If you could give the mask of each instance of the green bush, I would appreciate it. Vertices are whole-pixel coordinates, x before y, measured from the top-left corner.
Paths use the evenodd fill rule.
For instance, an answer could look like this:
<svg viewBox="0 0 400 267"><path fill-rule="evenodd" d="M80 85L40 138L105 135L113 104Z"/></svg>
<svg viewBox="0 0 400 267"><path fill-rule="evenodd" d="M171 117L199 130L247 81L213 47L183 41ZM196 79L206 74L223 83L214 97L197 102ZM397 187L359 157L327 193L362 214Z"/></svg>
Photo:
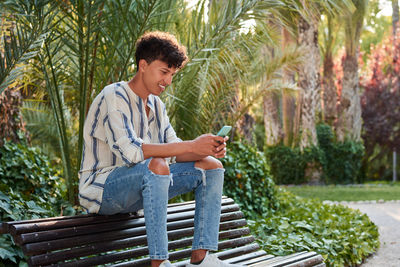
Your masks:
<svg viewBox="0 0 400 267"><path fill-rule="evenodd" d="M307 148L302 151L297 147L293 148L282 145L278 145L266 148L266 155L268 163L270 166L271 174L277 184L300 184L309 182L310 178L306 176L306 170L310 165L322 169L321 180L328 184L341 184L356 183L362 181L359 177L362 162L362 158L364 154L364 148L361 142L356 142L347 140L343 142L337 141L332 130L328 125L321 124L317 126L318 147L311 147Z"/></svg>
<svg viewBox="0 0 400 267"><path fill-rule="evenodd" d="M277 146L268 147L265 152L268 164L269 164L272 175L276 184L300 184L308 182L308 177L306 177L306 169L308 164L315 164L319 165L323 160L324 155L321 150L317 147L313 147L307 148L302 151L298 147L294 148L289 147L282 145L275 145Z"/></svg>
<svg viewBox="0 0 400 267"><path fill-rule="evenodd" d="M364 147L362 143L348 140L341 142L337 142L330 126L323 124L317 125L317 134L319 146L324 155L324 159L321 163L324 171L324 179L326 183L342 184L355 183L363 182L359 177L360 170L362 165L362 159L364 155Z"/></svg>
<svg viewBox="0 0 400 267"><path fill-rule="evenodd" d="M224 194L234 199L242 208L247 217L254 218L269 211L271 208L276 208L277 202L275 196L275 187L273 181L269 176L268 167L263 153L258 151L257 148L250 145L239 142L233 142L228 145L226 158L220 159L224 165L225 171Z"/></svg>
<svg viewBox="0 0 400 267"><path fill-rule="evenodd" d="M0 221L7 221L31 219L44 217L59 216L61 212L65 215L71 215L76 212L71 205L63 199L66 190L63 178L59 177L57 171L52 167L48 158L42 154L38 148L30 147L23 141L18 144L6 141L0 149ZM0 249L0 257L4 266L14 266L18 263L23 265L25 261L22 253L18 247L14 246L9 235L0 235L0 241L3 245Z"/></svg>
<svg viewBox="0 0 400 267"><path fill-rule="evenodd" d="M342 266L361 263L364 258L376 250L379 245L378 232L377 228L366 215L343 206L323 204L321 201L301 198L277 188L269 177L269 170L263 153L258 152L256 148L239 142L234 142L228 145L228 154L222 161L226 170L225 175L224 193L233 198L241 205L241 210L245 213L252 231L260 245L269 253L275 255L286 255L301 251L315 251L323 256L328 266ZM302 160L305 168L307 162L324 161L322 149L308 149L301 153L296 154L290 149L283 147L278 147L280 153L290 159L281 164L282 168L288 168L301 179L304 173L297 173L296 165Z"/></svg>
<svg viewBox="0 0 400 267"><path fill-rule="evenodd" d="M299 148L292 148L282 145L276 145L278 146L269 147L266 151L266 156L271 172L272 176L276 184L300 184L306 182L305 175L305 171L306 163Z"/></svg>
<svg viewBox="0 0 400 267"><path fill-rule="evenodd" d="M320 254L324 257L327 266L344 266L361 264L364 258L371 254L379 247L378 230L376 225L370 221L368 217L360 212L340 205L332 205L324 204L320 201L316 199L304 199L282 190L277 195L281 207L277 211L272 211L263 218L256 221L249 222L251 228L257 237L260 244L264 250L273 255L286 255L301 251L314 251Z"/></svg>

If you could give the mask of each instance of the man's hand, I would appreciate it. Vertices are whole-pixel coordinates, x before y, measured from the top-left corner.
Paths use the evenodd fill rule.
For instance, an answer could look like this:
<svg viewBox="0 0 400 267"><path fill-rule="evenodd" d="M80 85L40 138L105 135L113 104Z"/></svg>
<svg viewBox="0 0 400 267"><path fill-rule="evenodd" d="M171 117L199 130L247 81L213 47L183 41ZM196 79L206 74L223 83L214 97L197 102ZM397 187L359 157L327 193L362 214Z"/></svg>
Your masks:
<svg viewBox="0 0 400 267"><path fill-rule="evenodd" d="M215 149L216 150L216 154L213 156L216 158L221 158L225 157L226 153L226 142L229 138L227 135L224 139L223 137L223 142L218 145Z"/></svg>
<svg viewBox="0 0 400 267"><path fill-rule="evenodd" d="M226 152L226 143L225 143L228 139L228 137L223 138L223 137L218 136L210 134L204 134L200 136L193 140L193 146L192 148L194 153L200 156L213 156L217 158L221 158L225 156Z"/></svg>

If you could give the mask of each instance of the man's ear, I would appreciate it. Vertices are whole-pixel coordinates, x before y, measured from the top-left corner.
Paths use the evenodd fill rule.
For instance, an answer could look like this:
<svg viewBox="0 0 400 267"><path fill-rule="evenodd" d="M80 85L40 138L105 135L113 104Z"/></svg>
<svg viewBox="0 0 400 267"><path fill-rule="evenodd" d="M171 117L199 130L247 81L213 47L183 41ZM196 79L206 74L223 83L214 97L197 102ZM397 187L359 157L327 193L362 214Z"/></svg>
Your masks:
<svg viewBox="0 0 400 267"><path fill-rule="evenodd" d="M139 71L143 72L146 71L148 64L145 59L140 59L139 64Z"/></svg>

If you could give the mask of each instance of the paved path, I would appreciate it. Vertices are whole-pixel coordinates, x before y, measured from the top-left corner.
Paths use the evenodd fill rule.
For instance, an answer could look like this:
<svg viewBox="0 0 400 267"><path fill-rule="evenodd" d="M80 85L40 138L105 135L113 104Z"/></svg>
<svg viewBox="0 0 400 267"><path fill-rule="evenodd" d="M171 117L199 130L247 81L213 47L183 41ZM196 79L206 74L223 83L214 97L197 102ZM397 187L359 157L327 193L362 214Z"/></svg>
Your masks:
<svg viewBox="0 0 400 267"><path fill-rule="evenodd" d="M368 258L365 263L362 264L362 267L400 267L400 203L388 202L383 203L373 203L375 204L368 203L364 204L356 203L348 203L346 205L354 209L358 209L362 212L367 214L372 221L378 226L380 237L380 241L381 245L376 254Z"/></svg>

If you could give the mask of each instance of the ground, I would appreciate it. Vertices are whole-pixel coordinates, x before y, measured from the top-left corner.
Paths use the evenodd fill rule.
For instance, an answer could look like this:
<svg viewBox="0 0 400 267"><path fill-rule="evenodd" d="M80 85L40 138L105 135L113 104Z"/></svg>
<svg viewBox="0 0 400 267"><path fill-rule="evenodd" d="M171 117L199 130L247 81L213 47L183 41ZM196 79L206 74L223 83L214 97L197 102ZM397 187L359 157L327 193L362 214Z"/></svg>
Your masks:
<svg viewBox="0 0 400 267"><path fill-rule="evenodd" d="M344 204L351 208L360 210L361 212L366 213L373 222L378 226L381 245L377 252L366 260L366 262L362 264L362 267L375 267L379 266L386 267L400 267L400 203L397 201L391 201L393 202L375 203L368 202L362 203L350 203Z"/></svg>

